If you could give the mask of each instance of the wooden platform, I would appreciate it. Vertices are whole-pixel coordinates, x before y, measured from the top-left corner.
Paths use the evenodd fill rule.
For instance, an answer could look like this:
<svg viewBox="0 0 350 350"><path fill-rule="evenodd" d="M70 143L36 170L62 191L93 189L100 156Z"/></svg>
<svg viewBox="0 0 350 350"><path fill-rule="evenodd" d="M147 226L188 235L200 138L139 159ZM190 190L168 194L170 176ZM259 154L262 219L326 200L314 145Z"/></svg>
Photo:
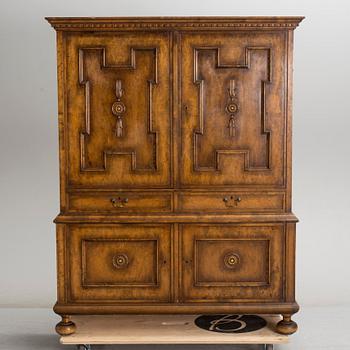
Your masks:
<svg viewBox="0 0 350 350"><path fill-rule="evenodd" d="M77 326L77 332L69 336L60 337L60 343L69 345L78 344L279 344L288 342L288 336L281 335L275 332L274 328L279 319L279 316L261 316L266 319L267 323L266 327L257 331L246 333L220 333L208 331L200 328L194 324L194 320L198 315L109 315L105 316L80 316L72 317Z"/></svg>

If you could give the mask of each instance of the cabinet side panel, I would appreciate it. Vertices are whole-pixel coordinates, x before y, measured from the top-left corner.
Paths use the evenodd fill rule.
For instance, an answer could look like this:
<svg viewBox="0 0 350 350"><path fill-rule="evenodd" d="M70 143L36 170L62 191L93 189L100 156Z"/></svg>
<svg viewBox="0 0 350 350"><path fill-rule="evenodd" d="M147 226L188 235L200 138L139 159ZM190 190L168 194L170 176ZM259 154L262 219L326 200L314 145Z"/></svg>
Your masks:
<svg viewBox="0 0 350 350"><path fill-rule="evenodd" d="M286 131L286 177L287 182L286 195L286 211L291 211L292 203L291 204L292 196L292 133L292 106L293 76L293 31L286 31L287 51L286 59L287 59L286 79L287 83L286 88L286 97L287 95L286 104Z"/></svg>
<svg viewBox="0 0 350 350"><path fill-rule="evenodd" d="M65 211L67 203L66 192L66 155L65 151L66 149L65 145L66 137L65 129L66 123L66 110L65 95L66 91L65 80L65 71L66 67L64 58L66 49L65 38L64 32L58 31L56 39L57 41L57 78L58 100L58 119L59 141L59 154L60 188L60 205L61 211Z"/></svg>
<svg viewBox="0 0 350 350"><path fill-rule="evenodd" d="M287 223L286 226L285 252L285 296L286 302L295 302L295 263L296 241L296 232L294 223Z"/></svg>
<svg viewBox="0 0 350 350"><path fill-rule="evenodd" d="M67 300L67 295L66 290L67 286L66 269L66 225L62 224L56 224L56 240L57 274L57 301L60 303L65 303Z"/></svg>

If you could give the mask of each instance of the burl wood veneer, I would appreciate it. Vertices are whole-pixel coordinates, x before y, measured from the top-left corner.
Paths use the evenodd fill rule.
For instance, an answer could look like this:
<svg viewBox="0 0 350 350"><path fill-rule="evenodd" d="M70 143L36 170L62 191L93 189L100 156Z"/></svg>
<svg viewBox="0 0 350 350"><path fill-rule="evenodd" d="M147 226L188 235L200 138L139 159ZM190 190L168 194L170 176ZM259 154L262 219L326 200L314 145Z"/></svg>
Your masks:
<svg viewBox="0 0 350 350"><path fill-rule="evenodd" d="M295 300L295 224L297 220L291 211L292 62L293 31L303 18L299 17L223 17L151 18L47 18L57 32L59 138L60 142L60 212L55 221L57 226L58 298L54 310L63 317L55 329L62 335L74 333L76 327L69 316L81 314L153 314L240 313L281 314L284 319L277 324L277 331L284 334L294 333L298 327L290 318L299 308Z"/></svg>

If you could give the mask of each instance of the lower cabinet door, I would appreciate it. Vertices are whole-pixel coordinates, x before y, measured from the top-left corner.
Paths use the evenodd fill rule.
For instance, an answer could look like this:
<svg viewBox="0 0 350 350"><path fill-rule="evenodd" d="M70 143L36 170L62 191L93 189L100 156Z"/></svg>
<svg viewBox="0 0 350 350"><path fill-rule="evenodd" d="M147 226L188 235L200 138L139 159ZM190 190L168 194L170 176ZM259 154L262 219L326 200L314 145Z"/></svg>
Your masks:
<svg viewBox="0 0 350 350"><path fill-rule="evenodd" d="M109 302L113 303L122 302L166 302L170 300L171 250L170 245L171 225L137 225L133 224L107 225L91 225L70 225L67 236L68 258L68 263L70 287L69 300L76 302Z"/></svg>
<svg viewBox="0 0 350 350"><path fill-rule="evenodd" d="M284 224L224 225L218 225L190 224L181 226L182 254L182 269L181 273L182 285L182 299L187 302L247 302L280 301L283 297Z"/></svg>

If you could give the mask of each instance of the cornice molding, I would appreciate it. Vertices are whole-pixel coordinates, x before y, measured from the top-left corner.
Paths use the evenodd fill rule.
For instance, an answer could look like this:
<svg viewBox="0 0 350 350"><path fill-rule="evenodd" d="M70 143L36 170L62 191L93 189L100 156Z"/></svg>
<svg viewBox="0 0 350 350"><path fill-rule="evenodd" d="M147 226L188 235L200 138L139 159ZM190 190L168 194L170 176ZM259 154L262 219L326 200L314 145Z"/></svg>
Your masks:
<svg viewBox="0 0 350 350"><path fill-rule="evenodd" d="M46 19L56 30L65 31L75 31L108 30L108 31L128 29L152 30L161 29L175 30L208 29L219 29L223 30L242 29L295 29L305 17L99 17L47 17Z"/></svg>

